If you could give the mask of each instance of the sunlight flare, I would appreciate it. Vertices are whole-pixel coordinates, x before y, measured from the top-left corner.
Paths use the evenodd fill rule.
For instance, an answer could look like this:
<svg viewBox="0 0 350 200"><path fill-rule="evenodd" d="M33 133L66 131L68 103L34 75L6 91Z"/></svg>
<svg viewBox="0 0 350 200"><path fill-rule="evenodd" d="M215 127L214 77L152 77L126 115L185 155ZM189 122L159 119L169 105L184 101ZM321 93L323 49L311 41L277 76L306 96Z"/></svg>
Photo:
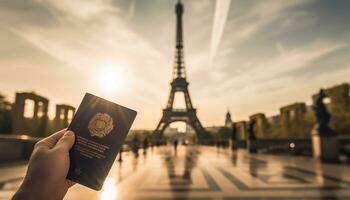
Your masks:
<svg viewBox="0 0 350 200"><path fill-rule="evenodd" d="M123 80L122 78L123 68L120 64L110 63L105 63L100 66L97 75L97 81L99 88L100 91L104 93L109 94L117 92L121 90L123 86Z"/></svg>
<svg viewBox="0 0 350 200"><path fill-rule="evenodd" d="M105 181L101 192L100 199L103 200L116 200L117 198L117 189L116 182L114 178L108 177Z"/></svg>

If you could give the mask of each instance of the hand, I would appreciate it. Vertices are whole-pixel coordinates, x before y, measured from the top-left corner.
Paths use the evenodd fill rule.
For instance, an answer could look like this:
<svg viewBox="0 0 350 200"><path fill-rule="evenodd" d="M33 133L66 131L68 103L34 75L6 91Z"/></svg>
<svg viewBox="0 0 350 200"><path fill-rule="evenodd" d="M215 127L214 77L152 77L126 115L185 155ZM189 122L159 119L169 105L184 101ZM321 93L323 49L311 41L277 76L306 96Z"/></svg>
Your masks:
<svg viewBox="0 0 350 200"><path fill-rule="evenodd" d="M70 164L69 155L69 151L73 145L76 137L72 131L67 131L65 129L55 133L48 137L36 143L30 159L26 175L22 184L12 199L16 200L27 199L29 200L34 199L38 200L63 199L69 188L76 183L66 179Z"/></svg>

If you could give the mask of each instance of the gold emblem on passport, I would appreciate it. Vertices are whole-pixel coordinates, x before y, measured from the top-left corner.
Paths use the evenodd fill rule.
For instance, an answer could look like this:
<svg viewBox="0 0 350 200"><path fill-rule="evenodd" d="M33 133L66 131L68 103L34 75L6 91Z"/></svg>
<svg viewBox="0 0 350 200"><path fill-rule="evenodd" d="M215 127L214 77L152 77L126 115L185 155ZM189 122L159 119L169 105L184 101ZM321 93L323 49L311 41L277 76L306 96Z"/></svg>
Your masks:
<svg viewBox="0 0 350 200"><path fill-rule="evenodd" d="M105 137L106 136L111 132L114 127L113 119L106 113L98 113L94 115L89 122L88 127L91 136L95 136L101 138Z"/></svg>

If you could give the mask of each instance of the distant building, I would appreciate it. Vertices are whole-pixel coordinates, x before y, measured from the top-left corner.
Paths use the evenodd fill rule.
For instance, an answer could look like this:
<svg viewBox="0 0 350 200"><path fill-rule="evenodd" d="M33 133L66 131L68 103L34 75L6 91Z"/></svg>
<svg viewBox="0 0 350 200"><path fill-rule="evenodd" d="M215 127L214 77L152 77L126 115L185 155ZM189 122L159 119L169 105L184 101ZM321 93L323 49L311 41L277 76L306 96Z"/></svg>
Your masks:
<svg viewBox="0 0 350 200"><path fill-rule="evenodd" d="M186 131L184 132L191 134L195 134L195 131L190 125L186 124Z"/></svg>
<svg viewBox="0 0 350 200"><path fill-rule="evenodd" d="M233 123L229 109L226 114L225 125L226 127L231 128Z"/></svg>
<svg viewBox="0 0 350 200"><path fill-rule="evenodd" d="M211 126L209 127L205 127L205 130L212 133L218 133L219 129L223 126Z"/></svg>
<svg viewBox="0 0 350 200"><path fill-rule="evenodd" d="M170 126L166 128L164 132L166 134L171 135L171 136L176 134L180 132L179 131L178 128L172 127L171 128Z"/></svg>

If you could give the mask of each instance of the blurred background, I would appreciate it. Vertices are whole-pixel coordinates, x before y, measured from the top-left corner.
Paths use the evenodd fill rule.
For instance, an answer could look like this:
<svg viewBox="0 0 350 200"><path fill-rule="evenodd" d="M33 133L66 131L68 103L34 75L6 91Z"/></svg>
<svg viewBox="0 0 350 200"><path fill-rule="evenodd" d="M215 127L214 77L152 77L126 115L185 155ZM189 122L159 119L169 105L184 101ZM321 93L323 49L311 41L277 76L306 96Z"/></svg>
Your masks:
<svg viewBox="0 0 350 200"><path fill-rule="evenodd" d="M147 0L92 0L88 1L48 0L0 0L0 199L9 199L21 182L34 144L40 139L68 126L84 94L89 92L138 111L136 119L106 183L107 192L96 193L78 185L67 199L157 199L157 193L164 194L164 199L288 199L292 198L315 199L349 199L350 193L346 191L350 186L350 170L348 166L350 153L350 93L349 88L350 62L350 2L345 0L334 1L312 0L279 1L267 0ZM156 180L142 179L144 173ZM291 195L296 189L302 193Z"/></svg>

